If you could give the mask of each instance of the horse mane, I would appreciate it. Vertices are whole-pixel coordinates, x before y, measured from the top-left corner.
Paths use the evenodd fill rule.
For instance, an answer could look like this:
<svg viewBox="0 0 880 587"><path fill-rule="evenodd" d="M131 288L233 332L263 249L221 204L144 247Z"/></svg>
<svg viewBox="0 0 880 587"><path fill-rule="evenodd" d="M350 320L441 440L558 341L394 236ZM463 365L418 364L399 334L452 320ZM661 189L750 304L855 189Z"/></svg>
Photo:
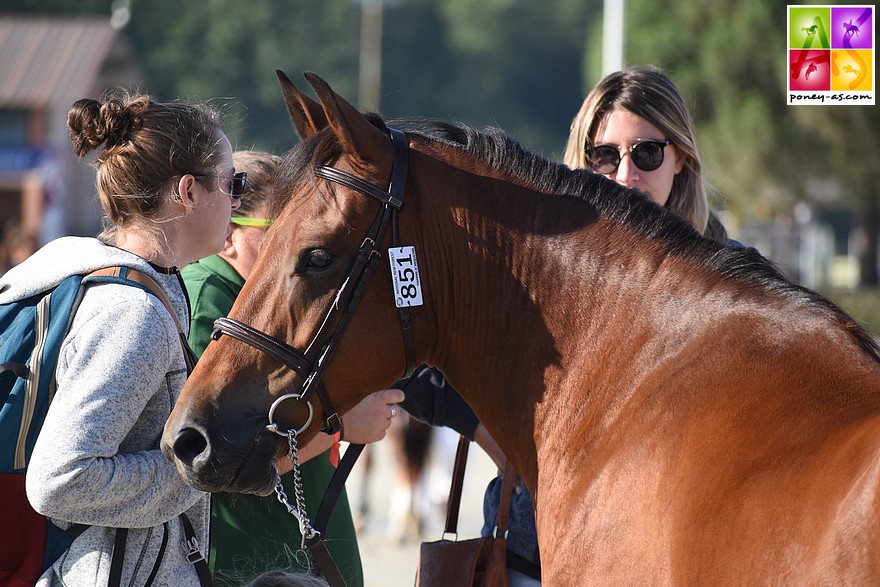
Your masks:
<svg viewBox="0 0 880 587"><path fill-rule="evenodd" d="M584 169L572 169L525 148L502 128L490 127L478 130L461 123L426 118L389 120L393 127L432 143L463 151L480 162L489 173L546 194L567 195L585 200L607 218L659 243L670 255L687 257L690 261L706 267L732 282L747 283L772 296L819 311L849 333L867 354L880 364L880 343L841 308L816 292L793 282L777 267L753 248L726 246L701 236L689 222L654 202L638 190L626 188L603 176ZM309 166L329 163L341 156L341 147L330 132L320 132L320 139L305 142L289 154L281 176L282 193L294 193L295 183L305 180L302 171ZM373 126L387 131L385 121L377 114L366 113Z"/></svg>

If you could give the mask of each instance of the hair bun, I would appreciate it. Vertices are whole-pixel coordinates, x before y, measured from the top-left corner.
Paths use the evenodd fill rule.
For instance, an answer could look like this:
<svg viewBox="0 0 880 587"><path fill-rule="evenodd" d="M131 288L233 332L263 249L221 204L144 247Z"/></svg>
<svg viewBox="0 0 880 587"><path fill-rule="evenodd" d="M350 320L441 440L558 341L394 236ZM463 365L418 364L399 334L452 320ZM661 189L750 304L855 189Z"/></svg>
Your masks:
<svg viewBox="0 0 880 587"><path fill-rule="evenodd" d="M106 143L106 147L110 148L124 144L135 130L140 127L142 121L141 114L146 106L138 101L127 104L120 98L110 98L104 103L91 99L82 99L75 102L68 114L68 129L75 153L80 157Z"/></svg>
<svg viewBox="0 0 880 587"><path fill-rule="evenodd" d="M67 124L69 135L74 147L75 154L80 157L98 147L104 140L104 129L99 125L100 103L92 99L81 99L74 103L68 114Z"/></svg>
<svg viewBox="0 0 880 587"><path fill-rule="evenodd" d="M114 98L107 101L101 108L100 113L105 129L105 139L107 143L107 148L111 148L125 143L129 138L132 133L140 123L140 117L133 112L132 104L126 105L119 98Z"/></svg>

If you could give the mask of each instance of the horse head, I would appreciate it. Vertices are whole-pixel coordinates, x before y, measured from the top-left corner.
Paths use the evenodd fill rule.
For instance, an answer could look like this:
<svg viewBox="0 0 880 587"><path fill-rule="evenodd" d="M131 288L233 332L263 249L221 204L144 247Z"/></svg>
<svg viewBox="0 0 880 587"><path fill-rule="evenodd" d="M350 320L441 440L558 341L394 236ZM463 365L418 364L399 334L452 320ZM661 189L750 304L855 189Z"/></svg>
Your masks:
<svg viewBox="0 0 880 587"><path fill-rule="evenodd" d="M391 268L387 261L379 262L397 232L396 210L402 205L404 177L389 187L393 171L406 168L406 137L398 132L393 146L388 129L372 122L313 73L304 74L319 97L320 104L301 92L282 72L277 72L290 117L303 142L286 156L284 166L275 176L276 221L265 237L263 251L228 317L217 322L214 336L182 392L165 427L161 447L189 484L204 490L269 494L275 483L274 459L286 452L288 431L295 431L296 439L303 444L322 431L333 433L341 426L339 416L368 394L399 379L414 360L414 344L403 333L392 293ZM427 331L425 316L419 316L422 332Z"/></svg>

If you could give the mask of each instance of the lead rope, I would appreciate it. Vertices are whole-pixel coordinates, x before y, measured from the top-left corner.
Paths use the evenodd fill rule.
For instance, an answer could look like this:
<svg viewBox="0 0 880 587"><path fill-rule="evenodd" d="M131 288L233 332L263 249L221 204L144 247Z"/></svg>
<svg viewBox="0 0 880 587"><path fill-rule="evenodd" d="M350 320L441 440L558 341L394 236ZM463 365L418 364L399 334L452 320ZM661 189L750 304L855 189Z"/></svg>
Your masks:
<svg viewBox="0 0 880 587"><path fill-rule="evenodd" d="M290 504L282 484L280 476L276 479L275 490L279 502L285 506L290 514L297 519L302 538L301 550L308 550L312 557L314 569L322 574L330 587L346 587L346 582L339 570L332 556L321 539L321 532L313 527L306 513L298 456L296 436L297 432L293 430L288 430L289 457L293 466L294 486L296 507ZM351 445L357 448L350 459L348 450L344 459L346 476L363 445ZM329 516L329 511L323 512L324 503L323 500L318 513L318 523L323 524L322 519ZM335 473L330 486L338 479ZM340 482L344 483L344 476Z"/></svg>
<svg viewBox="0 0 880 587"><path fill-rule="evenodd" d="M289 457L293 466L293 478L296 507L290 504L282 484L280 475L276 478L275 491L278 501L285 506L289 513L297 519L302 538L301 549L306 550L306 541L316 537L319 533L312 526L306 512L298 456L296 436L296 431L290 429L287 434L289 447Z"/></svg>

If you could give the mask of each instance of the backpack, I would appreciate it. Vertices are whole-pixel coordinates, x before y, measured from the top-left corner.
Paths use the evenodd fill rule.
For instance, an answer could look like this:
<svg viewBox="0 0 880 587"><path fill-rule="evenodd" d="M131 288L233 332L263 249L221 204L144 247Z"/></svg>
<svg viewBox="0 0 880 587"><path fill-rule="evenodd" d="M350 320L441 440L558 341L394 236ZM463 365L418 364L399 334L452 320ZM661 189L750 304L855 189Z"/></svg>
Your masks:
<svg viewBox="0 0 880 587"><path fill-rule="evenodd" d="M25 493L25 473L38 435L55 392L55 372L62 343L68 332L77 308L87 287L107 283L125 284L141 288L159 298L177 321L171 306L159 287L148 275L128 267L109 267L84 275L72 275L52 289L22 300L0 305L0 398L3 402L0 411L0 518L5 529L0 534L0 586L15 587L34 584L43 572L64 553L76 535L87 529L86 525L74 525L66 531L52 524L30 506Z"/></svg>

